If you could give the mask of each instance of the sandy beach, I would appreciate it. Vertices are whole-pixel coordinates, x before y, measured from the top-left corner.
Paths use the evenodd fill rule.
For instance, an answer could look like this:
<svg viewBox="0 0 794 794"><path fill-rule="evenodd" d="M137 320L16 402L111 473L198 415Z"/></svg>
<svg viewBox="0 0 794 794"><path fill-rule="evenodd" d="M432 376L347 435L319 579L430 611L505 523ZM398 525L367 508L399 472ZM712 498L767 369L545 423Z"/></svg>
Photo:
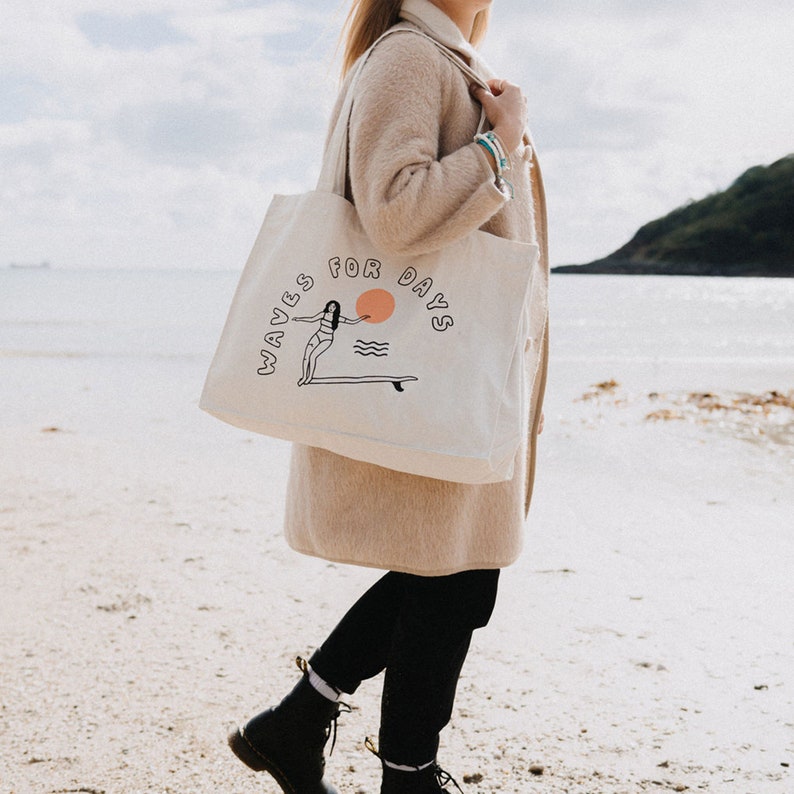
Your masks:
<svg viewBox="0 0 794 794"><path fill-rule="evenodd" d="M469 794L497 792L591 794L686 791L726 794L792 794L794 790L794 649L792 567L794 560L794 425L790 360L694 363L578 358L559 346L552 370L535 494L522 559L505 572L492 624L478 633L462 675L454 718L442 739L439 761ZM0 425L0 794L278 793L272 780L247 771L225 747L226 729L282 696L296 680L295 655L307 656L378 572L328 564L291 553L280 534L288 445L225 427L196 409L199 365L180 378L169 363L121 368L34 356L30 351L0 359L17 396ZM353 712L342 717L327 772L342 793L378 794L379 762L363 748L365 736L377 736L380 681L372 680L349 699Z"/></svg>

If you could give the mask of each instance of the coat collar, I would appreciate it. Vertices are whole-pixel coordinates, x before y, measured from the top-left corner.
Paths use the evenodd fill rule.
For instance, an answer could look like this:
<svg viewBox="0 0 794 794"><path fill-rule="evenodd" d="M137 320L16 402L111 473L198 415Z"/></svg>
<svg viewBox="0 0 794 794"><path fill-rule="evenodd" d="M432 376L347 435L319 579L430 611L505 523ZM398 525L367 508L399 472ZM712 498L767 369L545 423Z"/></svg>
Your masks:
<svg viewBox="0 0 794 794"><path fill-rule="evenodd" d="M417 26L424 32L450 49L462 55L476 73L486 80L493 78L494 74L471 43L467 41L458 27L442 10L428 0L402 0L400 18ZM534 151L534 144L527 128L525 139L524 157L535 164L536 179L540 181L540 174ZM545 230L545 216L543 222Z"/></svg>
<svg viewBox="0 0 794 794"><path fill-rule="evenodd" d="M477 73L490 77L492 73L485 64L476 49L467 41L458 27L441 9L428 0L403 0L400 12L400 18L416 25L426 33L450 49L462 55Z"/></svg>

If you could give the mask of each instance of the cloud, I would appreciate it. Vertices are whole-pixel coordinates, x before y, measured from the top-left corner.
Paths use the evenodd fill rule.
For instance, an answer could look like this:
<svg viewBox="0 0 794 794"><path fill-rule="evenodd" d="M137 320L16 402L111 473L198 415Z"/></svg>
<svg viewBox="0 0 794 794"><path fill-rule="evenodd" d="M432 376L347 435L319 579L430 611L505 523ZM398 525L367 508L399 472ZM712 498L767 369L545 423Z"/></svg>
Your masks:
<svg viewBox="0 0 794 794"><path fill-rule="evenodd" d="M122 14L78 1L75 11L57 4L46 9L16 6L12 25L3 32L1 95L10 98L0 119L0 159L5 177L0 193L0 260L47 258L60 265L127 265L240 266L271 191L301 191L315 179L324 128L335 85L329 74L328 48L323 46L321 58L295 44L323 37L326 14L290 3L226 10L221 3L174 4L134 3Z"/></svg>
<svg viewBox="0 0 794 794"><path fill-rule="evenodd" d="M0 78L0 123L11 124L22 122L29 116L34 106L42 104L49 92L46 85L32 76L10 74Z"/></svg>
<svg viewBox="0 0 794 794"><path fill-rule="evenodd" d="M165 45L179 43L188 40L171 23L164 14L140 13L130 16L114 13L90 11L76 15L76 25L94 47L107 46L116 49L149 52Z"/></svg>

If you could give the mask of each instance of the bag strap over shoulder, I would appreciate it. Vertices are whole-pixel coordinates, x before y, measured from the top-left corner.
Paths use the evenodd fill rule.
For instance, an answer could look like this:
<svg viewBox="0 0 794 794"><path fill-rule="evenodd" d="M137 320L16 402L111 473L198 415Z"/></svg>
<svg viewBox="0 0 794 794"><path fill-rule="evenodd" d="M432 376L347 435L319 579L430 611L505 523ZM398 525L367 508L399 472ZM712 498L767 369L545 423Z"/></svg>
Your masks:
<svg viewBox="0 0 794 794"><path fill-rule="evenodd" d="M344 101L338 115L333 132L327 146L317 187L318 191L335 193L344 196L347 170L349 125L357 84L367 60L377 45L389 36L401 33L406 33L421 36L429 41L456 67L461 70L470 82L487 88L485 81L450 49L431 37L413 28L394 26L381 35L359 59L354 68L355 70L348 87ZM477 130L482 132L488 122L483 108Z"/></svg>

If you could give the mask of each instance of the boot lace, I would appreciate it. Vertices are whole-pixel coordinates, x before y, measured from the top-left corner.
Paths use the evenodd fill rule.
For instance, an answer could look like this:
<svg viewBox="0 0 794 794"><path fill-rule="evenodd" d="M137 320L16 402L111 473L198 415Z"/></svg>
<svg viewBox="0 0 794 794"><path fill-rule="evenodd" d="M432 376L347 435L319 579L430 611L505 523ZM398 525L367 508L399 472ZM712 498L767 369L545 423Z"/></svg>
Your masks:
<svg viewBox="0 0 794 794"><path fill-rule="evenodd" d="M326 727L326 744L330 736L331 740L331 746L329 750L329 756L332 754L335 746L337 735L337 721L339 716L344 713L352 713L352 708L347 704L338 700L337 704L338 708L332 717L330 722Z"/></svg>
<svg viewBox="0 0 794 794"><path fill-rule="evenodd" d="M448 784L454 785L457 790L463 794L462 790L455 779L447 772L437 765L434 765L434 772L436 776L436 780L443 793L447 791L442 787Z"/></svg>
<svg viewBox="0 0 794 794"><path fill-rule="evenodd" d="M325 727L325 745L331 738L331 746L328 755L332 754L336 743L337 733L337 722L340 715L344 713L351 713L352 709L350 705L342 701L336 701L337 708ZM295 660L297 668L307 677L309 673L308 668L308 662L298 655Z"/></svg>

